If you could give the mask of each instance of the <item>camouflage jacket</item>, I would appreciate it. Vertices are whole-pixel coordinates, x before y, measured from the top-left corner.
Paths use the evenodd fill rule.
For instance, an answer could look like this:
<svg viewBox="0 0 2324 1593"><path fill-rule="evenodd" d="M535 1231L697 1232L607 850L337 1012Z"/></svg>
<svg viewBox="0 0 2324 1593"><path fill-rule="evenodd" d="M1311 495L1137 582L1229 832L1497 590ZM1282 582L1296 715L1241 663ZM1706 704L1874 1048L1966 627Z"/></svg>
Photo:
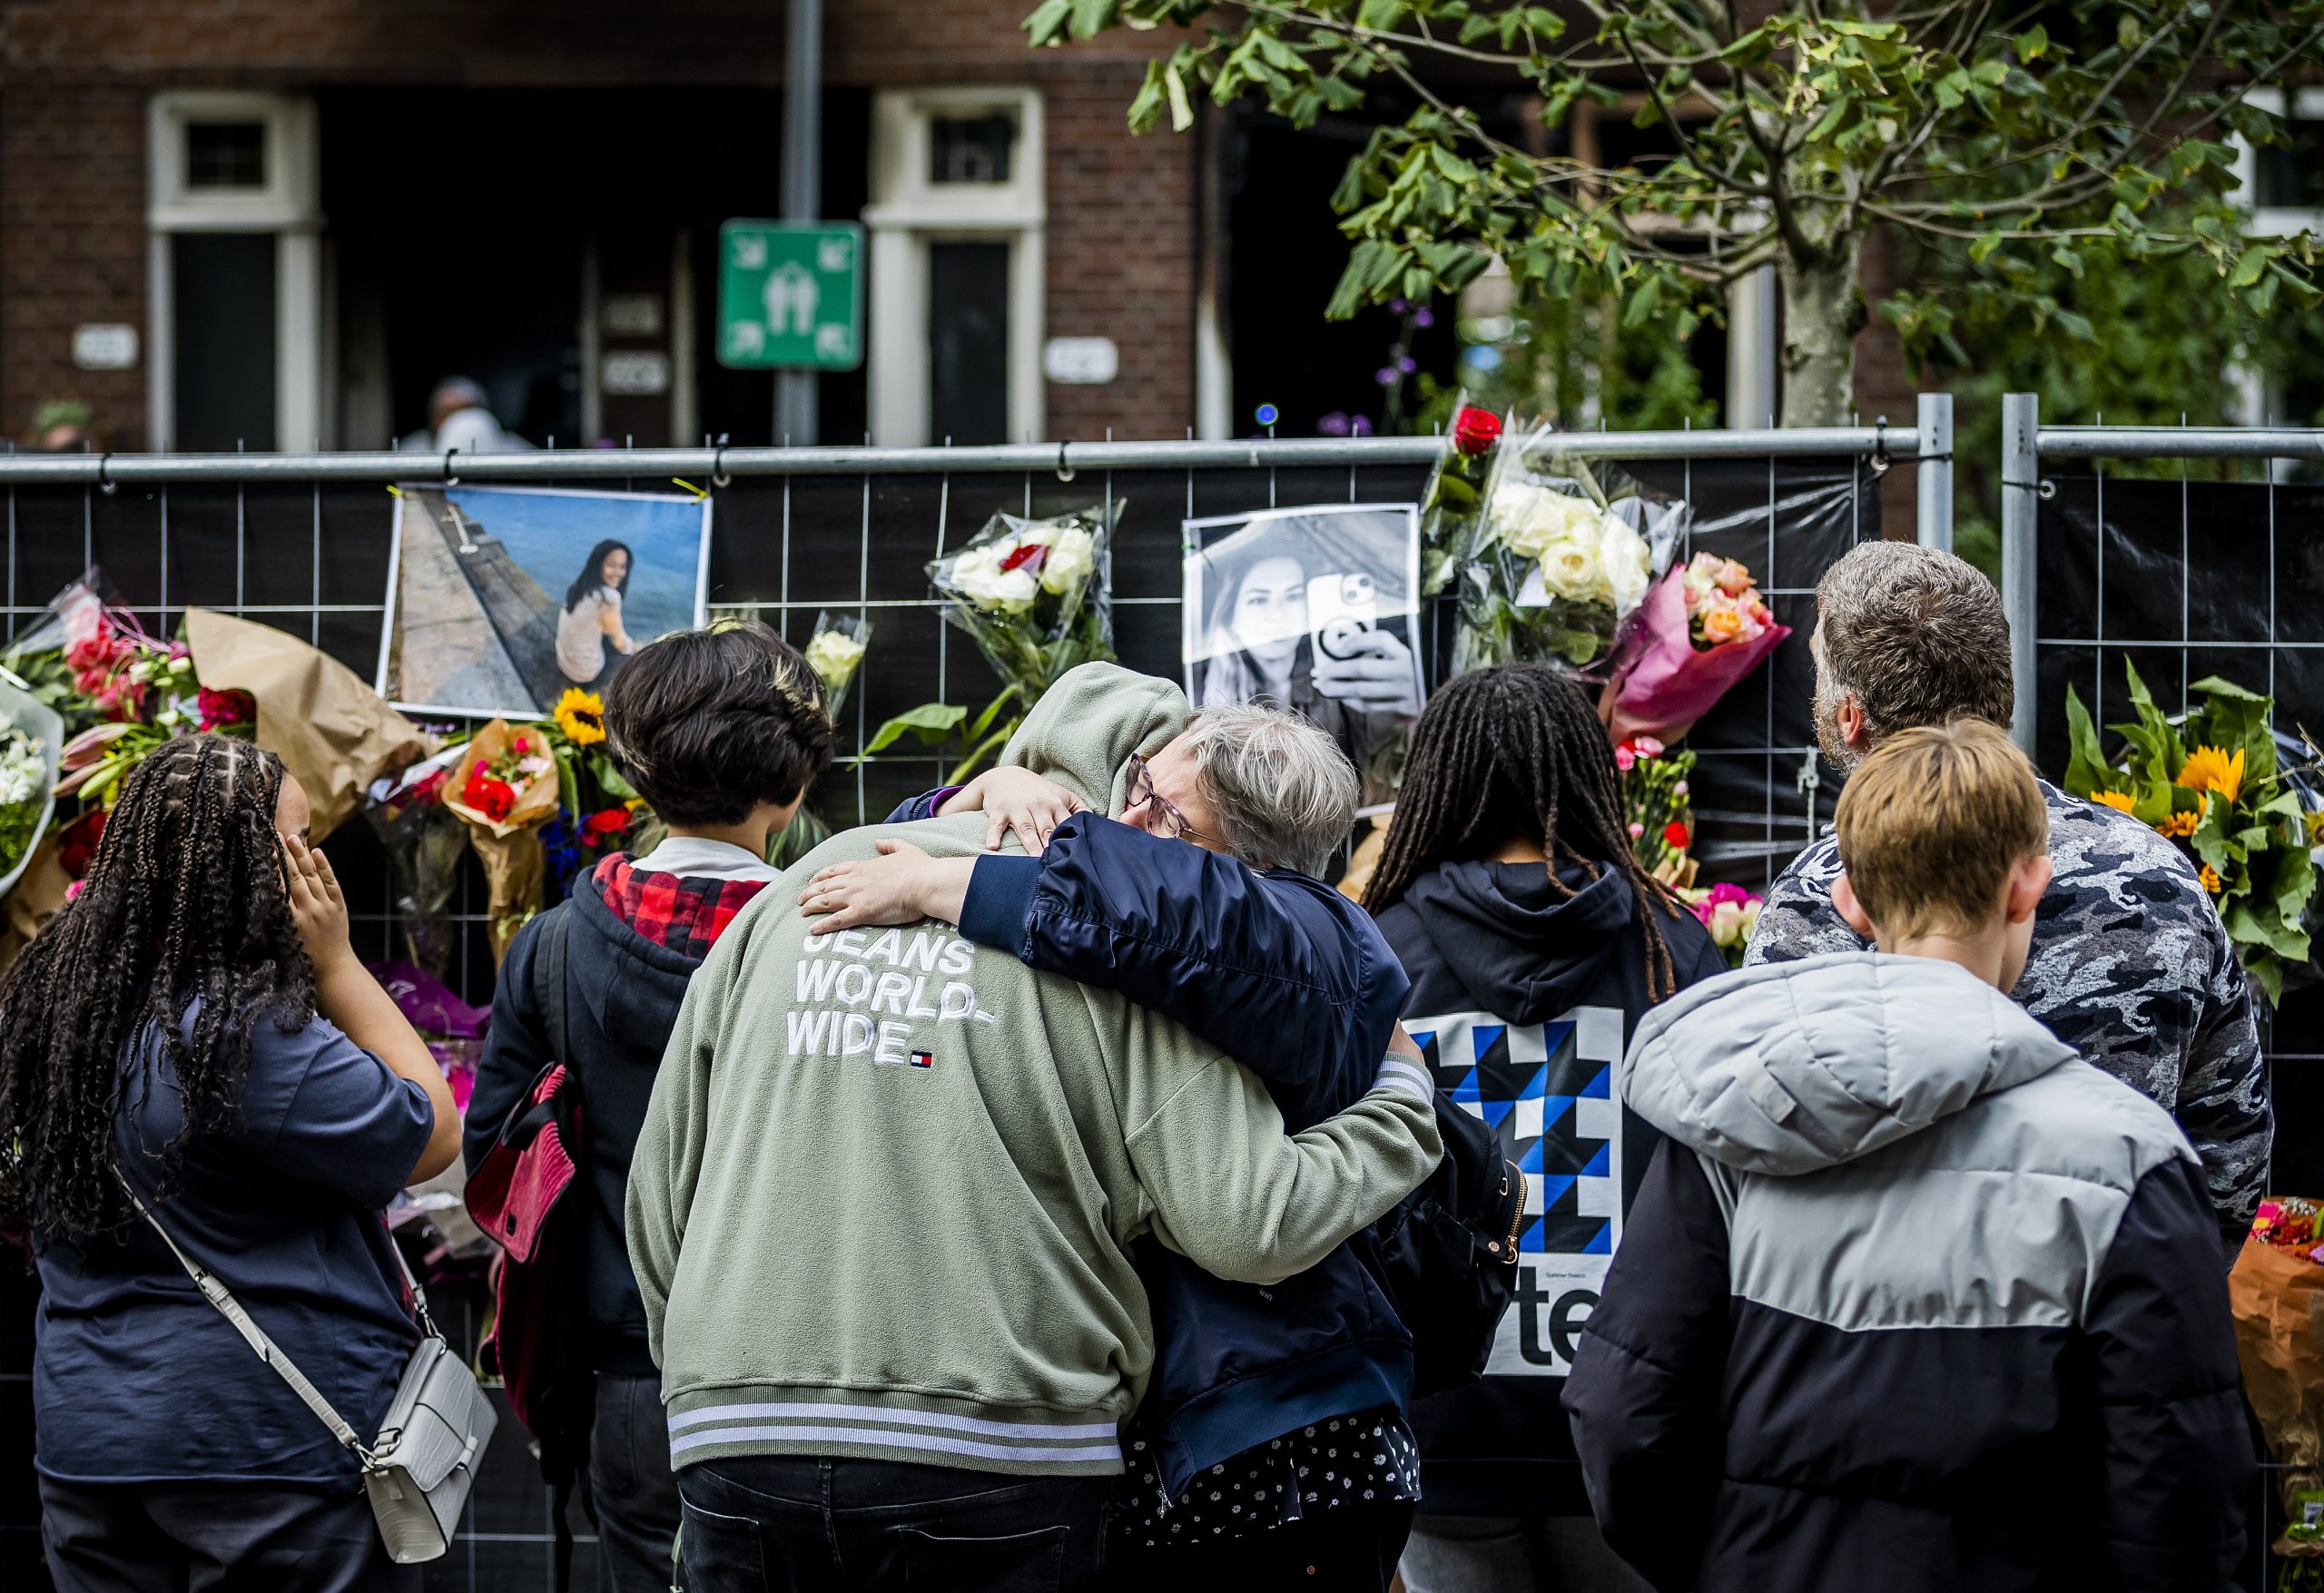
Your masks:
<svg viewBox="0 0 2324 1593"><path fill-rule="evenodd" d="M2054 880L2039 908L2028 962L2013 995L2027 1010L2093 1065L2127 1083L2172 1113L2201 1157L2222 1234L2234 1245L2247 1234L2266 1177L2273 1128L2252 998L2223 925L2183 856L2172 844L2129 816L2070 797L2043 782ZM1747 966L1866 947L1830 904L1830 888L1840 869L1835 840L1827 836L1805 850L1772 886L1747 952Z"/></svg>

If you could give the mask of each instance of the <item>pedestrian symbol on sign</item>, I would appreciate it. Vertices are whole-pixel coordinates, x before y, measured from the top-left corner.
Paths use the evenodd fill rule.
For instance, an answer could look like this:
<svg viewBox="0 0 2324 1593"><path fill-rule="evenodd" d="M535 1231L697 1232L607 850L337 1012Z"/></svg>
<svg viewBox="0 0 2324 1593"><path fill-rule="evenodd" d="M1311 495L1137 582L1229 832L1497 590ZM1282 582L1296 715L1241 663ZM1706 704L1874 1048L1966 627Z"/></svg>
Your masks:
<svg viewBox="0 0 2324 1593"><path fill-rule="evenodd" d="M724 224L721 256L719 359L728 368L850 369L861 364L862 347L862 232L853 224L794 224L736 220Z"/></svg>

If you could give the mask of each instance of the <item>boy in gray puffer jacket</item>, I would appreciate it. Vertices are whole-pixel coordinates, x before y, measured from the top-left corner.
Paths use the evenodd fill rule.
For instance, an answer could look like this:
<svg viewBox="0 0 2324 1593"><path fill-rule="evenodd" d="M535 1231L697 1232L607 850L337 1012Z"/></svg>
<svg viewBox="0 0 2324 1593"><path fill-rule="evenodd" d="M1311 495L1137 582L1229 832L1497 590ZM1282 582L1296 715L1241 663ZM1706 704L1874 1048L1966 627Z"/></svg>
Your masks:
<svg viewBox="0 0 2324 1593"><path fill-rule="evenodd" d="M2252 1462L2212 1218L2195 1154L2160 1107L2083 1062L2010 1000L2048 875L2044 808L2029 764L1996 728L1967 721L1897 733L1855 772L1838 806L1839 909L1880 947L1754 969L1687 990L1642 1022L1630 1057L1624 1098L1665 1134L1564 1392L1595 1513L1610 1542L1661 1589L2218 1589L2240 1561Z"/></svg>

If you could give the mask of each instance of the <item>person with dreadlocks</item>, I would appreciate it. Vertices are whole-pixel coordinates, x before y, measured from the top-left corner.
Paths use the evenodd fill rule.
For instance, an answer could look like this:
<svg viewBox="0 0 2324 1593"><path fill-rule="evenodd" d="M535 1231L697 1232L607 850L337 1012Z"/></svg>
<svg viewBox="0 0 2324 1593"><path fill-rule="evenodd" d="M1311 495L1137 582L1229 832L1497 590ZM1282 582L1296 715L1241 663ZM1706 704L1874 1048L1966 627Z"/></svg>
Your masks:
<svg viewBox="0 0 2324 1593"><path fill-rule="evenodd" d="M1415 725L1398 805L1364 902L1413 982L1403 1021L1431 1055L1438 1081L1496 1124L1505 1153L1531 1174L1515 1297L1482 1379L1417 1402L1413 1421L1421 1442L1423 1503L1402 1567L1409 1593L1585 1587L1610 1590L1643 1587L1596 1533L1559 1392L1618 1231L1612 1202L1628 1208L1653 1150L1653 1132L1625 1111L1616 1131L1612 1071L1642 1015L1679 988L1725 971L1725 960L1704 929L1636 860L1627 831L1617 767L1606 733L1584 692L1546 664L1512 664L1470 672L1441 686Z"/></svg>
<svg viewBox="0 0 2324 1593"><path fill-rule="evenodd" d="M129 1198L123 1181L192 1260L215 1274L359 1433L375 1432L419 1336L379 1213L400 1188L446 1169L459 1155L459 1119L446 1082L425 1045L350 949L346 903L329 864L307 845L309 799L276 755L234 740L199 734L165 742L129 776L82 890L25 949L0 986L0 1229L28 1237L42 1283L32 1387L46 1555L59 1593L215 1584L318 1593L420 1587L419 1568L389 1563L350 1454L209 1302Z"/></svg>

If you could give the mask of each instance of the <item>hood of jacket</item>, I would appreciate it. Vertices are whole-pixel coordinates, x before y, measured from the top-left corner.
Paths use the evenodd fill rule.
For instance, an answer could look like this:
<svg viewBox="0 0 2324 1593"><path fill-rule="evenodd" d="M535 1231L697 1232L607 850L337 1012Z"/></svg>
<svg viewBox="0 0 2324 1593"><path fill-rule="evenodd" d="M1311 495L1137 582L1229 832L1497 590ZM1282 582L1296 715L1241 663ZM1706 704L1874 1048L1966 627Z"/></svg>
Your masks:
<svg viewBox="0 0 2324 1593"><path fill-rule="evenodd" d="M1984 1096L2024 1083L2073 1059L2076 1054L2008 998L1955 964L1858 950L1756 968L1691 988L1649 1013L1639 1027L1628 1059L1623 1096L1631 1108L1666 1135L1716 1162L1743 1172L1796 1175L1838 1165L1918 1133Z"/></svg>
<svg viewBox="0 0 2324 1593"><path fill-rule="evenodd" d="M1179 733L1191 712L1185 695L1174 683L1105 663L1088 663L1070 670L1045 693L1007 744L1000 762L1025 768L1064 785L1097 811L1118 818L1125 806L1127 759L1134 753L1152 756Z"/></svg>
<svg viewBox="0 0 2324 1593"><path fill-rule="evenodd" d="M1421 876L1402 899L1444 961L1482 1008L1512 1023L1545 1022L1582 1001L1600 978L1601 967L1624 940L1622 932L1633 917L1634 894L1627 880L1609 869L1592 881L1578 865L1561 865L1555 886L1543 865L1472 860L1444 864Z"/></svg>
<svg viewBox="0 0 2324 1593"><path fill-rule="evenodd" d="M568 954L575 969L574 987L587 1011L606 1036L666 1035L701 959L646 937L594 877L577 879L569 900L574 919Z"/></svg>

